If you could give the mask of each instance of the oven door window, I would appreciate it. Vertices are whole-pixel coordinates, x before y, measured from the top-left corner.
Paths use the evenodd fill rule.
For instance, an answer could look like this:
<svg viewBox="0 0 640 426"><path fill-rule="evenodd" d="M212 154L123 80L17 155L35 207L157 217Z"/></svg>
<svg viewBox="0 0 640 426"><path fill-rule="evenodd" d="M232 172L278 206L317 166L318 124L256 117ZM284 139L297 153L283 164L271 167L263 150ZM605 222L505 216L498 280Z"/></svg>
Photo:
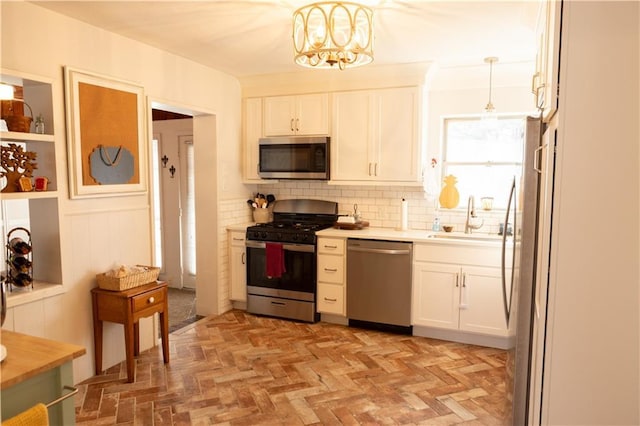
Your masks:
<svg viewBox="0 0 640 426"><path fill-rule="evenodd" d="M264 248L247 247L247 285L251 286L264 287L283 290L299 291L313 293L315 292L316 273L315 250L311 252L307 249L314 246L300 246L284 244L284 257L285 271L280 278L269 278L266 274L266 257ZM296 247L303 248L307 251L297 251Z"/></svg>

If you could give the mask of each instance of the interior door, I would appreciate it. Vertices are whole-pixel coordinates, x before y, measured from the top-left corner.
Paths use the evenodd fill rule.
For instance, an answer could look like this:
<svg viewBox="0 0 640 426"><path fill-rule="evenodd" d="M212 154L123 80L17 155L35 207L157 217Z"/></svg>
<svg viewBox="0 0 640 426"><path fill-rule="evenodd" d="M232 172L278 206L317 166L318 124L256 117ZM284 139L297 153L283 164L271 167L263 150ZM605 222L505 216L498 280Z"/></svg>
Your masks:
<svg viewBox="0 0 640 426"><path fill-rule="evenodd" d="M196 271L196 244L195 221L195 177L193 135L180 135L178 140L180 163L180 206L181 242L181 253L182 287L195 289Z"/></svg>
<svg viewBox="0 0 640 426"><path fill-rule="evenodd" d="M185 149L180 146L182 140L193 141L192 119L172 119L153 121L153 127L154 137L159 141L157 154L159 167L157 195L157 200L159 204L160 214L156 214L154 222L160 219L161 223L156 223L155 232L160 234L161 244L156 245L156 250L161 249L160 264L162 266L160 279L168 282L170 286L175 288L194 287L195 278L185 279L185 236L189 234L184 229L186 220L184 219L185 193L186 189L189 185L188 181L189 175L183 153Z"/></svg>

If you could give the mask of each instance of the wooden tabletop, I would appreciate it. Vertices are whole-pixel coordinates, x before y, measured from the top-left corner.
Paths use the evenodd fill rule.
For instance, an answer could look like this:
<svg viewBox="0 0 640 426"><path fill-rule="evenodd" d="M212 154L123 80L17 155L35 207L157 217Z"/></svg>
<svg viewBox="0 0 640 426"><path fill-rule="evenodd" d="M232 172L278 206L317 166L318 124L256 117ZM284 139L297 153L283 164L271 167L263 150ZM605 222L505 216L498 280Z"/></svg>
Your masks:
<svg viewBox="0 0 640 426"><path fill-rule="evenodd" d="M0 389L3 390L46 371L50 370L87 353L84 347L72 344L64 343L5 330L0 331L0 343L6 347L7 357L0 364Z"/></svg>

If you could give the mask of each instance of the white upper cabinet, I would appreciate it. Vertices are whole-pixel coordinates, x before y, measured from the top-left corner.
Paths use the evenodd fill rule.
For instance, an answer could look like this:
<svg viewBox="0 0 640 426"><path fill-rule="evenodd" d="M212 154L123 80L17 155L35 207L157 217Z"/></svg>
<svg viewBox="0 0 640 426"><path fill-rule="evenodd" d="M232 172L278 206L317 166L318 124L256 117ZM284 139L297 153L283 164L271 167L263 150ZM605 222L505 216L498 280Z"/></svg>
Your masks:
<svg viewBox="0 0 640 426"><path fill-rule="evenodd" d="M268 97L264 98L264 136L268 137L277 136L306 135L328 135L329 131L329 123L328 94L318 94L291 96L284 96Z"/></svg>
<svg viewBox="0 0 640 426"><path fill-rule="evenodd" d="M343 182L382 182L402 184L414 184L420 181L421 148L420 131L420 92L418 87L398 88L334 93L333 98L333 128L331 145L332 161L331 181L336 183Z"/></svg>
<svg viewBox="0 0 640 426"><path fill-rule="evenodd" d="M542 9L538 26L538 50L536 58L536 68L532 80L532 90L536 106L542 113L544 123L550 121L558 107L558 89L561 19L562 0L547 0L541 4Z"/></svg>
<svg viewBox="0 0 640 426"><path fill-rule="evenodd" d="M249 98L244 100L244 134L243 177L245 182L250 183L256 182L262 180L258 174L259 158L259 140L262 136L262 98Z"/></svg>
<svg viewBox="0 0 640 426"><path fill-rule="evenodd" d="M369 145L373 143L371 118L374 110L374 97L371 91L356 91L352 92L335 93L333 97L333 129L330 149L332 158L331 167L331 180L368 180L372 179L371 169L373 148Z"/></svg>

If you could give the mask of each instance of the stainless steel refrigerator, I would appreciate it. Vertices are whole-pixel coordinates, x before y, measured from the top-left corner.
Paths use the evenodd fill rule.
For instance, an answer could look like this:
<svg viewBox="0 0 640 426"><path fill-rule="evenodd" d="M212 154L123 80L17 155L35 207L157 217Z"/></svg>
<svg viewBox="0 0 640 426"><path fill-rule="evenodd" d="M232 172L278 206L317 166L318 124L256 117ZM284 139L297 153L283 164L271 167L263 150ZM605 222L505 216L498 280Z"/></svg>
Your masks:
<svg viewBox="0 0 640 426"><path fill-rule="evenodd" d="M502 275L503 281L503 305L508 328L515 331L515 346L508 352L506 392L511 411L510 425L525 425L536 422L539 417L542 374L542 358L544 354L544 344L549 256L549 247L555 150L555 128L551 125L546 131L540 117L527 117L522 177L520 185L513 181L504 223L513 223L513 236L503 235Z"/></svg>

